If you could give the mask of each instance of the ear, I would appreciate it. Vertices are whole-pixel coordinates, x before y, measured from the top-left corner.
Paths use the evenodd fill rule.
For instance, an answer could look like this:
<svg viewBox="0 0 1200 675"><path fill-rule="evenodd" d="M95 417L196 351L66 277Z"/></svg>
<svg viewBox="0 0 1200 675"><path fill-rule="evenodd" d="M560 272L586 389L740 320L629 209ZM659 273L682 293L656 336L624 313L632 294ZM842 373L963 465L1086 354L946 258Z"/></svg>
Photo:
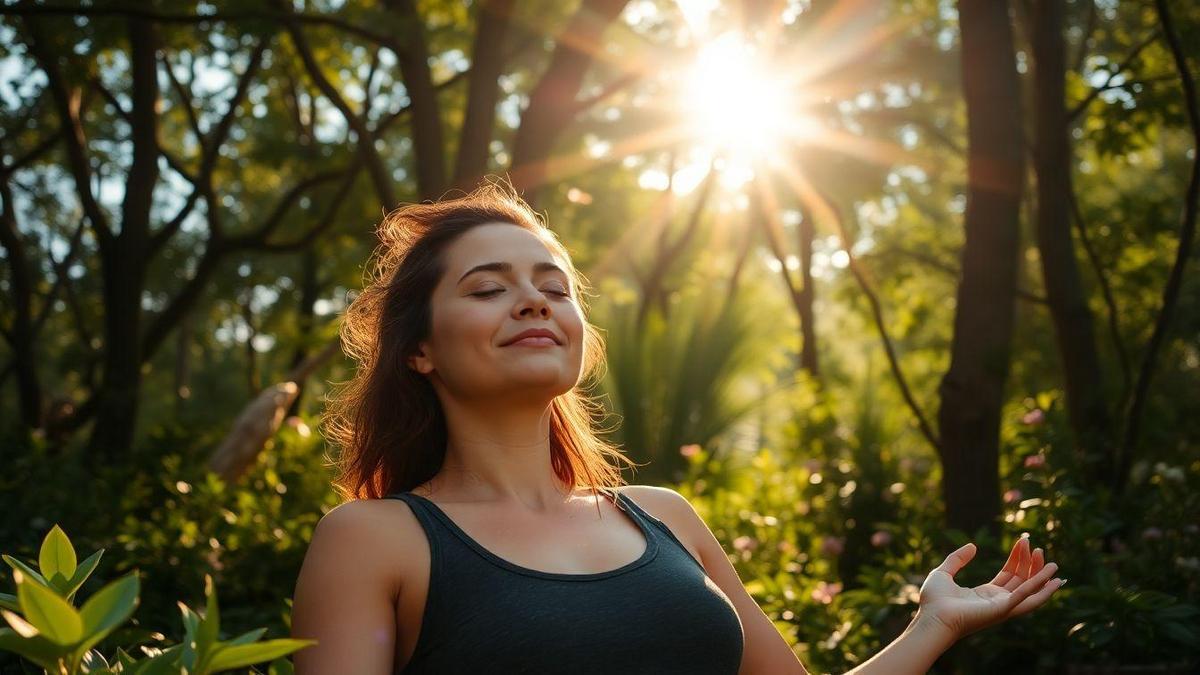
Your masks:
<svg viewBox="0 0 1200 675"><path fill-rule="evenodd" d="M410 368L423 375L427 375L434 370L433 363L427 355L423 344L418 350L417 354L407 358L407 363Z"/></svg>

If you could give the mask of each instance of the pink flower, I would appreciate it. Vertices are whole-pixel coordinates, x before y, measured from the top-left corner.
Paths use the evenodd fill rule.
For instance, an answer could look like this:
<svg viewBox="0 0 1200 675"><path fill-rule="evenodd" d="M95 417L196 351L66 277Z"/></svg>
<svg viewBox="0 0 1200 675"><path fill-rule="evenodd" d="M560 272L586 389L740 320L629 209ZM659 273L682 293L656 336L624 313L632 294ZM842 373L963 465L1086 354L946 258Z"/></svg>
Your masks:
<svg viewBox="0 0 1200 675"><path fill-rule="evenodd" d="M833 584L829 584L824 581L820 581L811 593L813 599L824 604L830 604L835 596L840 593L843 587L842 582L837 582Z"/></svg>
<svg viewBox="0 0 1200 675"><path fill-rule="evenodd" d="M758 547L758 541L753 537L746 535L742 535L733 540L732 544L735 549L739 551L751 551Z"/></svg>
<svg viewBox="0 0 1200 675"><path fill-rule="evenodd" d="M1024 414L1021 421L1026 425L1035 426L1041 424L1045 421L1045 412L1039 408L1036 408Z"/></svg>
<svg viewBox="0 0 1200 675"><path fill-rule="evenodd" d="M880 530L872 534L870 541L873 546L878 547L884 547L891 543L893 539L892 534L889 532Z"/></svg>
<svg viewBox="0 0 1200 675"><path fill-rule="evenodd" d="M687 444L681 446L679 452L683 457L690 458L695 456L701 452L701 446L697 444Z"/></svg>
<svg viewBox="0 0 1200 675"><path fill-rule="evenodd" d="M1024 458L1024 466L1027 468L1039 468L1045 465L1045 456L1040 454L1033 454Z"/></svg>
<svg viewBox="0 0 1200 675"><path fill-rule="evenodd" d="M1006 503L1012 503L1017 501L1022 498L1022 492L1017 489L1010 489L1005 492L1003 496L1003 501Z"/></svg>
<svg viewBox="0 0 1200 675"><path fill-rule="evenodd" d="M829 556L836 556L841 554L844 550L845 539L841 537L834 537L826 536L821 543L821 554Z"/></svg>

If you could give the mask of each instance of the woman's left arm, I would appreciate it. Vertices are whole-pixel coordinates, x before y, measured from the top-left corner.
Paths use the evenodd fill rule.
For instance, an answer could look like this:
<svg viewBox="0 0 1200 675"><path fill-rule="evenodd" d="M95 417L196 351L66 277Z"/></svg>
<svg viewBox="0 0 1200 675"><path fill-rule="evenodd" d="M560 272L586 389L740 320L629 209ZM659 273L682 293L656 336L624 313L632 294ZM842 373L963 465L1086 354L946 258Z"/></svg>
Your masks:
<svg viewBox="0 0 1200 675"><path fill-rule="evenodd" d="M954 575L974 557L975 547L971 543L950 554L940 566L929 574L922 588L918 612L904 633L873 657L849 672L858 675L925 673L942 653L958 639L980 629L1032 610L1046 601L1065 581L1050 581L1058 565L1043 563L1041 550L1030 552L1027 537L1021 537L1015 545L1006 564L991 582L971 589L960 588L954 581ZM746 590L722 546L687 499L670 488L646 486L627 486L638 491L632 496L641 503L652 504L677 533L691 541L698 550L706 573L729 598L736 608L744 630L744 652L739 675L807 675L807 671L774 625Z"/></svg>

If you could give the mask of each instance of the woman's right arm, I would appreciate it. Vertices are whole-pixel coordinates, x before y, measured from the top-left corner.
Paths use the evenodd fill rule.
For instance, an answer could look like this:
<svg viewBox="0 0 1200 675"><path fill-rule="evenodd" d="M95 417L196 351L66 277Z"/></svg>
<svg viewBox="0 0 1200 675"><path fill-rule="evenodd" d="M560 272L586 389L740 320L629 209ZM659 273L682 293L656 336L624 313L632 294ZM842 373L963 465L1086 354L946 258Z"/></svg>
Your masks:
<svg viewBox="0 0 1200 675"><path fill-rule="evenodd" d="M395 559L387 543L391 537L384 536L382 514L369 499L340 504L321 519L315 529L297 580L293 601L291 634L293 638L316 639L319 643L296 652L293 661L297 675L322 675L328 673L356 673L386 675L392 673L396 638L395 604L399 589Z"/></svg>

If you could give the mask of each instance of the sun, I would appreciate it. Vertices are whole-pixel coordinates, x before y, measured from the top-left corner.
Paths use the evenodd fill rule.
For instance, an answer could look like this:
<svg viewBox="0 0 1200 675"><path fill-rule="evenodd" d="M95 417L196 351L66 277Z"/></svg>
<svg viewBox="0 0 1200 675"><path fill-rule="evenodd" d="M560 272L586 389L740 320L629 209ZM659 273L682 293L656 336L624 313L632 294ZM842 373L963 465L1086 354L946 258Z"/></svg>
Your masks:
<svg viewBox="0 0 1200 675"><path fill-rule="evenodd" d="M683 78L680 100L683 115L697 143L731 158L738 156L753 161L765 158L786 143L813 135L818 131L816 122L799 109L786 78L779 75L771 65L760 60L753 47L742 40L737 34L730 33L712 40L703 47Z"/></svg>

